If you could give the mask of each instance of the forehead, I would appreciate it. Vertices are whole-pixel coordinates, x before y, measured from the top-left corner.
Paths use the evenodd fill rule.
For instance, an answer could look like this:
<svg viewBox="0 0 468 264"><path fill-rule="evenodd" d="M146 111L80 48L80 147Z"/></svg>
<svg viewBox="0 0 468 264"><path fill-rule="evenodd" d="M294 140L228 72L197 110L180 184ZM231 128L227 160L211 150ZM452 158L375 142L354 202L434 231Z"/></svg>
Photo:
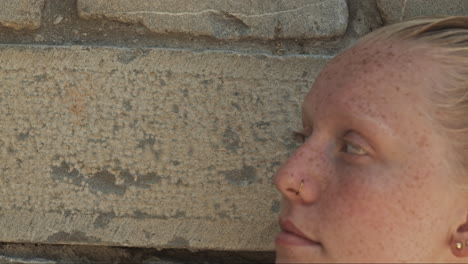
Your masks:
<svg viewBox="0 0 468 264"><path fill-rule="evenodd" d="M374 44L357 46L335 57L320 74L306 98L303 105L304 113L321 113L333 110L363 118L380 119L384 121L392 117L397 117L399 113L404 114L411 112L421 112L425 110L426 95L429 91L426 86L432 85L431 72L436 68L422 52L411 50L401 45L389 44Z"/></svg>

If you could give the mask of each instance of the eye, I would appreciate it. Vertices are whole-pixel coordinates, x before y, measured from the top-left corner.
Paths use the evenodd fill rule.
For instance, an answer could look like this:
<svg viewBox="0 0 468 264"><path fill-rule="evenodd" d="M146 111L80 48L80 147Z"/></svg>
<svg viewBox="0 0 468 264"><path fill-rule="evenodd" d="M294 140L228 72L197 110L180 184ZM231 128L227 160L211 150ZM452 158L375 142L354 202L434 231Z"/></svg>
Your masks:
<svg viewBox="0 0 468 264"><path fill-rule="evenodd" d="M363 156L368 154L364 149L360 147L345 141L343 146L341 150L342 152L354 155L358 155Z"/></svg>
<svg viewBox="0 0 468 264"><path fill-rule="evenodd" d="M296 130L292 131L292 137L294 141L300 144L304 143L307 139L312 133L310 129L306 128L304 128L298 131Z"/></svg>
<svg viewBox="0 0 468 264"><path fill-rule="evenodd" d="M302 131L292 131L292 139L296 142L301 144L305 142L308 136Z"/></svg>

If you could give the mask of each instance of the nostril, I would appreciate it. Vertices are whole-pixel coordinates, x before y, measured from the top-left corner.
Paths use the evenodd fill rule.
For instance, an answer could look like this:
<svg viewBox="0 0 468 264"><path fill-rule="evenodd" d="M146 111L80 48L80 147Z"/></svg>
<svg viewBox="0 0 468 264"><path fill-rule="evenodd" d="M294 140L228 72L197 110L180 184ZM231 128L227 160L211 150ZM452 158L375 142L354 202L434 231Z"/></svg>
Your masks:
<svg viewBox="0 0 468 264"><path fill-rule="evenodd" d="M294 187L290 187L285 190L288 192L290 192L295 194L296 196L300 194L303 188L304 182L304 180L301 180L301 182L299 186L295 188Z"/></svg>
<svg viewBox="0 0 468 264"><path fill-rule="evenodd" d="M301 192L304 184L304 180L301 180L300 186L299 187L296 193L296 195L299 195Z"/></svg>

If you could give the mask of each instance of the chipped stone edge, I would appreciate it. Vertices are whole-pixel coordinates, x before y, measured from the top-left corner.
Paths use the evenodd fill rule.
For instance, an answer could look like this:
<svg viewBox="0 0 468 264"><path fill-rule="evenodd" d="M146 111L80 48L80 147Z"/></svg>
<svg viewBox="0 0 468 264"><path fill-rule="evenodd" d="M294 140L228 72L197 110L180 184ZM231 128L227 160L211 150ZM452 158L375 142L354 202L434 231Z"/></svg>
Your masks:
<svg viewBox="0 0 468 264"><path fill-rule="evenodd" d="M42 1L38 1L38 3L36 7L34 7L39 9L39 16L37 17L29 18L27 22L25 23L20 23L13 21L0 21L0 25L6 27L11 28L15 30L35 30L41 27L42 19L42 12L45 6L46 2L46 0L40 0Z"/></svg>
<svg viewBox="0 0 468 264"><path fill-rule="evenodd" d="M54 264L58 263L56 261L39 258L27 258L11 257L4 255L0 255L0 262L6 264L11 263L34 264Z"/></svg>

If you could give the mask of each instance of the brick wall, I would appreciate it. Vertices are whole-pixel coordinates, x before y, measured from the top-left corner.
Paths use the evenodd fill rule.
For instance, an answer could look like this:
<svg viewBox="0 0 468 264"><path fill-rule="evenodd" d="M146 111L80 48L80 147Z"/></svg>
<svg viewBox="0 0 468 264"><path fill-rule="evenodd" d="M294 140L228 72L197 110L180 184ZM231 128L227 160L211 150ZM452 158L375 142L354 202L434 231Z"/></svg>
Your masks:
<svg viewBox="0 0 468 264"><path fill-rule="evenodd" d="M155 257L162 248L164 257L189 259L197 254L200 261L217 262L239 258L243 261L271 260L280 198L272 184L272 174L296 146L289 133L300 126L300 106L302 98L325 63L341 50L352 44L357 38L385 24L420 15L468 15L468 2L463 0L290 0L286 1L214 0L131 0L1 0L0 5L0 242L0 260L13 263L57 263L66 258L86 262L101 257L96 248L109 253L108 261L133 261L148 263L170 263Z"/></svg>

